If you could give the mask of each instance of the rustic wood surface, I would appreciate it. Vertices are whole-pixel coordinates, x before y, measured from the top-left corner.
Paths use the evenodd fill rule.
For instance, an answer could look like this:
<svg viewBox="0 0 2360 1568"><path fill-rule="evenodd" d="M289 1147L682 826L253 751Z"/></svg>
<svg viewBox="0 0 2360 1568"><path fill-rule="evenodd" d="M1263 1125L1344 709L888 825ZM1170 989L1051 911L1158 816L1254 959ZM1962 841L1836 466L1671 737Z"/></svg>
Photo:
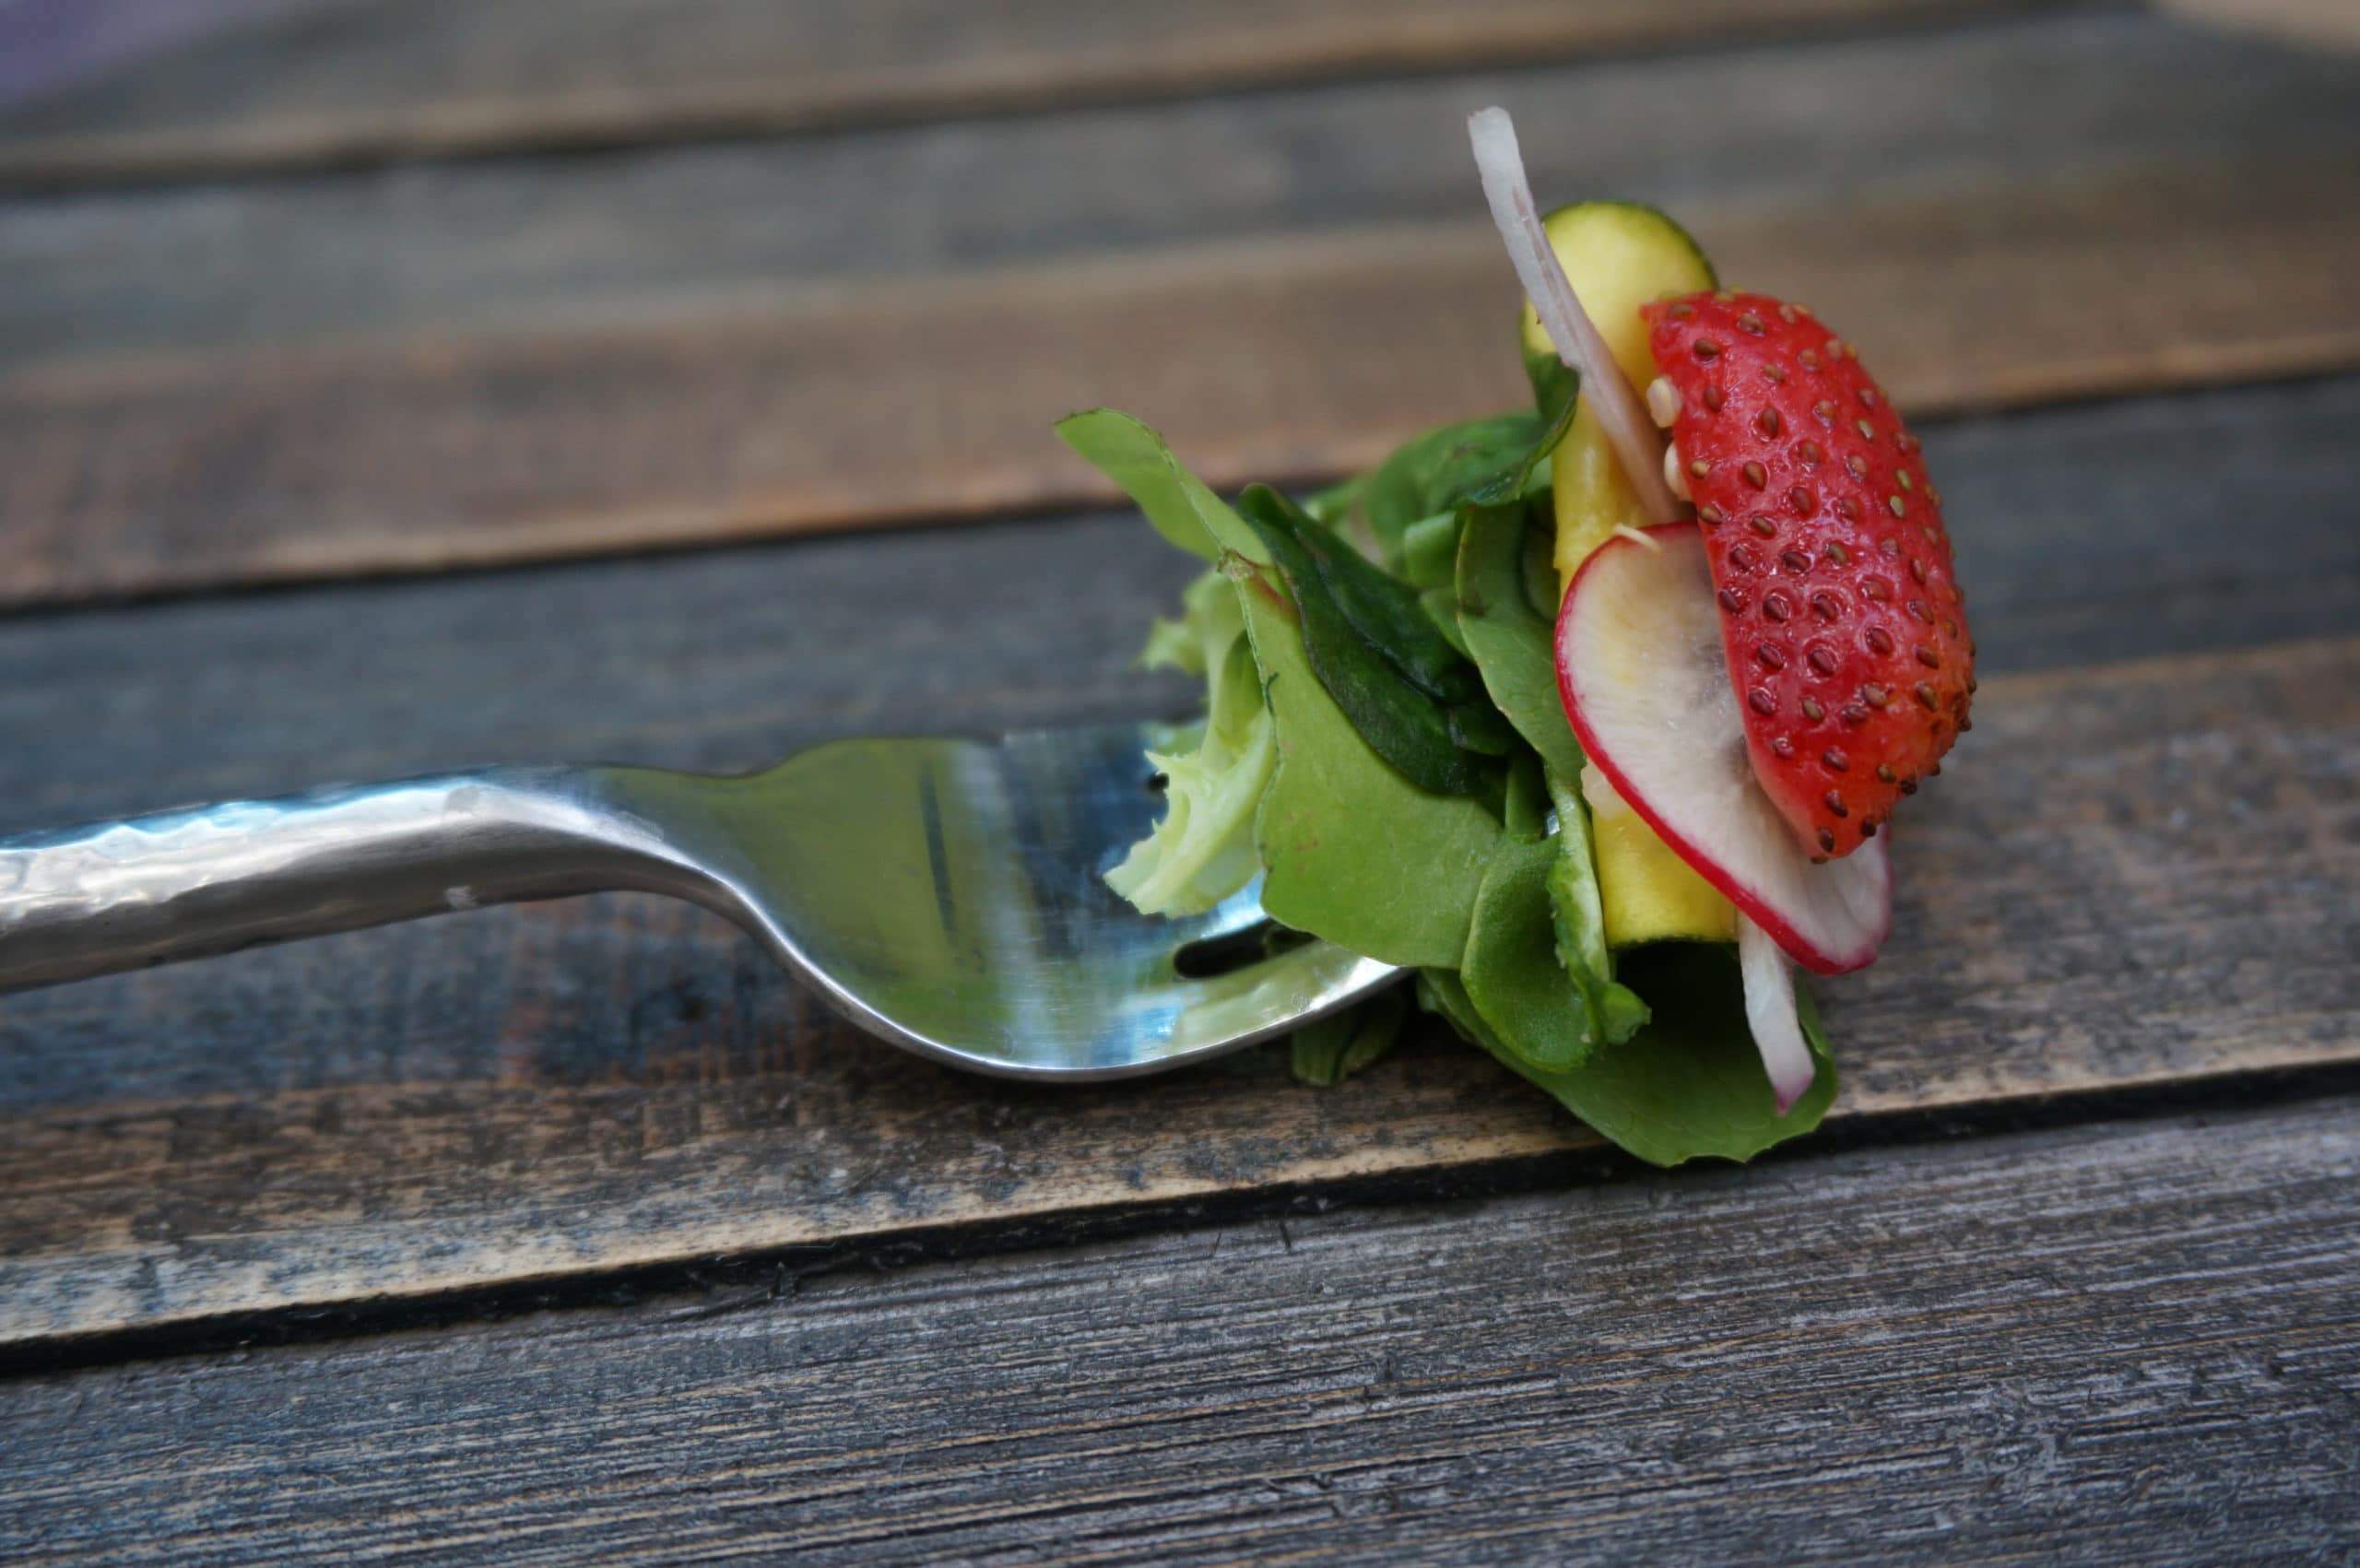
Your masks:
<svg viewBox="0 0 2360 1568"><path fill-rule="evenodd" d="M2038 0L1699 0L1673 8L1640 0L1457 0L1445 11L1416 0L1106 0L1079 7L1051 0L866 0L848 6L820 0L384 0L277 3L292 16L237 29L0 115L0 181L47 185L588 146L594 147L1065 105L1213 88L1311 81L1357 72L1422 70L1753 36L1789 37L1841 25L1907 25L2023 9Z"/></svg>
<svg viewBox="0 0 2360 1568"><path fill-rule="evenodd" d="M0 199L0 339L8 365L370 337L625 323L787 296L806 284L942 275L1097 254L1150 260L1162 246L1310 236L1387 225L1482 222L1462 126L1469 104L1496 100L1516 111L1539 189L1553 199L1608 193L1663 203L1776 210L1776 203L2180 168L2262 175L2279 160L2352 157L2360 63L2263 40L2227 39L2151 16L2102 11L1941 31L1391 78L1308 91L1117 103L1059 114L851 129L821 136L653 147L598 157L459 160L339 175L28 195ZM1799 75L1816 88L1806 118L1782 83ZM1712 114L1661 114L1664 103L1711 103Z"/></svg>
<svg viewBox="0 0 2360 1568"><path fill-rule="evenodd" d="M717 1292L470 1327L31 1377L0 1388L0 1553L24 1564L98 1559L256 1564L354 1556L524 1562L1274 1562L2230 1564L2347 1562L2359 1550L2360 1251L2360 1102L2335 1096L2307 1106L1792 1158L1752 1169L1654 1174L1503 1200L1284 1217L963 1263L808 1278L789 1293Z"/></svg>
<svg viewBox="0 0 2360 1568"><path fill-rule="evenodd" d="M1677 204L1736 278L1818 296L1900 396L1923 412L2316 371L2360 365L2360 286L2343 262L2360 244L2360 62L2217 41L2149 18L2101 16L1812 46L1814 75L1831 92L1811 147L1822 183L1797 183L1786 48L1383 85L1304 97L1128 107L1049 120L859 133L793 147L696 147L588 163L468 165L385 177L0 202L0 606L463 564L1104 501L1106 489L1043 433L1070 407L1116 401L1157 419L1216 482L1314 478L1366 464L1411 430L1523 395L1499 329L1515 287L1472 206L1457 115L1488 95L1517 104L1549 190L1617 189ZM1666 98L1717 104L1641 149L1602 132Z"/></svg>
<svg viewBox="0 0 2360 1568"><path fill-rule="evenodd" d="M1478 1056L1430 1032L1339 1091L1297 1090L1274 1050L1152 1083L1062 1092L968 1080L851 1036L716 919L632 897L494 911L0 1001L0 1561L811 1561L2339 1562L2360 1554L2360 1337L2354 1300L2360 956L2360 55L2116 5L1972 0L1589 1L1267 2L423 2L318 6L0 113L0 829L490 760L587 757L736 769L832 735L1096 721L1190 700L1128 661L1189 567L1105 498L1042 427L1071 405L1133 405L1221 482L1341 473L1412 429L1522 395L1501 331L1514 287L1481 227L1457 120L1484 100L1516 110L1545 195L1620 193L1670 205L1740 281L1800 294L1837 319L1920 419L1974 595L1985 678L1975 732L1899 834L1900 926L1886 962L1821 989L1847 1084L1826 1134L1746 1170L1641 1171ZM2188 13L2264 24L2309 0L2187 0Z"/></svg>
<svg viewBox="0 0 2360 1568"><path fill-rule="evenodd" d="M2208 25L2261 31L2300 41L2360 50L2360 14L2342 0L2159 0L2160 7L2198 20Z"/></svg>
<svg viewBox="0 0 2360 1568"><path fill-rule="evenodd" d="M1003 513L1029 505L1104 503L1111 489L1047 433L1074 407L1114 404L1154 418L1211 482L1310 480L1369 465L1416 429L1528 396L1501 330L1515 299L1489 231L1458 226L1268 242L980 275L955 282L855 286L697 324L48 366L0 379L0 512L23 522L0 538L0 606L376 572L513 562L569 554ZM1734 277L1774 289L1810 288L1873 356L1879 377L1916 414L2360 366L2360 283L2341 262L2360 249L2360 161L2275 167L2268 176L2141 174L2063 184L1691 215Z"/></svg>
<svg viewBox="0 0 2360 1568"><path fill-rule="evenodd" d="M685 1258L1389 1173L1458 1169L1571 1147L1578 1129L1473 1055L1436 1046L1333 1095L1292 1091L1275 1052L1151 1085L1060 1093L984 1084L881 1051L824 1016L718 920L650 900L621 899L503 911L0 1001L0 1338L21 1338L475 1287ZM1060 722L1134 711L1164 689L1123 674L1139 626L1186 568L1140 525L1080 521L577 572L572 584L505 580L317 595L0 628L0 712L32 735L118 690L144 694L79 760L23 755L11 811L151 808L175 796L288 788L315 776L419 770L567 747L726 767L844 730ZM2360 798L2360 642L2331 641L1987 679L1973 741L1896 844L1905 896L1888 961L1823 989L1849 1075L1844 1115L1988 1104L2360 1060L2360 869L2349 836ZM2360 382L1989 419L1930 431L1992 670L2349 629L2360 617L2360 555L2344 475ZM1080 615L1042 616L1034 574L994 576L989 558L1012 552L1093 589ZM2230 505L2280 519L2287 550L2263 557L2210 523ZM144 652L120 635L126 621L154 629ZM327 662L282 674L296 648Z"/></svg>

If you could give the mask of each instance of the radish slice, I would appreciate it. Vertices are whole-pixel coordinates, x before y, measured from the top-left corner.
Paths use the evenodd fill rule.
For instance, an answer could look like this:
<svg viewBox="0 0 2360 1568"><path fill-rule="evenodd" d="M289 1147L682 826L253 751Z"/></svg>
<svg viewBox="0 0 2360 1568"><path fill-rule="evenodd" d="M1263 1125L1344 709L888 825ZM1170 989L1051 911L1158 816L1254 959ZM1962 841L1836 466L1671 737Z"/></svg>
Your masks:
<svg viewBox="0 0 2360 1568"><path fill-rule="evenodd" d="M1469 131L1488 205L1522 285L1561 360L1580 375L1580 387L1628 479L1652 519L1666 524L1682 516L1682 506L1661 474L1663 444L1660 434L1580 302L1549 240L1529 185L1511 117L1504 109L1492 106L1469 116Z"/></svg>
<svg viewBox="0 0 2360 1568"><path fill-rule="evenodd" d="M1729 681L1713 584L1701 533L1693 524L1648 528L1644 541L1611 536L1582 565L1565 599L1557 630L1557 670L1568 716L1592 763L1678 855L1728 897L1796 961L1818 973L1839 973L1870 962L1890 925L1892 878L1882 838L1838 860L1815 865L1753 776L1736 694Z"/></svg>
<svg viewBox="0 0 2360 1568"><path fill-rule="evenodd" d="M1748 1024L1774 1092L1777 1112L1783 1116L1812 1084L1817 1070L1799 1021L1796 993L1788 959L1770 935L1741 912L1737 918L1738 949Z"/></svg>

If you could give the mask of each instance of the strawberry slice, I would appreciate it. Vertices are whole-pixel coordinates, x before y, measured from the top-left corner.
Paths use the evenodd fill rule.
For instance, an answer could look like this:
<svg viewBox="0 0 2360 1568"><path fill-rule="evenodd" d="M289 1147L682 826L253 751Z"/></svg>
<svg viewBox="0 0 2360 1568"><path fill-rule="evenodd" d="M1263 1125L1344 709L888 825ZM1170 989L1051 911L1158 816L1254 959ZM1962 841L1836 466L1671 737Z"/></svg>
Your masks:
<svg viewBox="0 0 2360 1568"><path fill-rule="evenodd" d="M1675 444L1665 464L1695 501L1717 598L1725 662L1739 696L1752 766L1765 793L1815 856L1847 855L1878 831L1903 795L1912 794L1968 725L1974 652L1939 501L1913 437L1850 348L1803 308L1760 294L1718 290L1645 306L1660 380L1648 390L1651 411L1669 421Z"/></svg>

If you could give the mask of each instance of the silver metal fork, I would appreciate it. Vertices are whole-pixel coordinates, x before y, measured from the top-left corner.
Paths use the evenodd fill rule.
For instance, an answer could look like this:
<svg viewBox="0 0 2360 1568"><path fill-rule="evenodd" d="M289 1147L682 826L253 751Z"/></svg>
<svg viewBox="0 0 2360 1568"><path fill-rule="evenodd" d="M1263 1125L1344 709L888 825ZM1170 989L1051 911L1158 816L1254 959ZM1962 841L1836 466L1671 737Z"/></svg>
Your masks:
<svg viewBox="0 0 2360 1568"><path fill-rule="evenodd" d="M1198 918L1143 918L1103 885L1103 874L1161 811L1142 754L1153 728L1130 725L1013 736L996 743L945 739L863 739L827 744L750 776L714 777L625 767L506 768L240 802L0 839L0 993L498 903L611 890L641 890L689 899L734 920L853 1021L891 1043L955 1066L1004 1077L1094 1080L1166 1070L1267 1038L1362 998L1401 972L1318 940L1272 940L1252 887Z"/></svg>

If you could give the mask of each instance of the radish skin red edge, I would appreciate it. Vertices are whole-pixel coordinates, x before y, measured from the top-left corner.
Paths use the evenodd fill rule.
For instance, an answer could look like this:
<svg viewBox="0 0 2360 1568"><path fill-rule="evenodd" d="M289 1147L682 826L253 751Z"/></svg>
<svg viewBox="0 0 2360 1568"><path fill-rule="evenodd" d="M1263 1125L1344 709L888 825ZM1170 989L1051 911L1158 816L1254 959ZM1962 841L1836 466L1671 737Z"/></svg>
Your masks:
<svg viewBox="0 0 2360 1568"><path fill-rule="evenodd" d="M1825 975L1849 972L1872 961L1890 925L1891 874L1882 838L1840 859L1813 865L1758 783L1745 749L1743 723L1727 672L1701 533L1692 525L1651 527L1645 544L1616 536L1599 546L1575 574L1557 626L1556 656L1561 699L1588 760L1669 846L1802 966Z"/></svg>
<svg viewBox="0 0 2360 1568"><path fill-rule="evenodd" d="M1628 480L1661 532L1689 515L1663 477L1664 451L1641 399L1607 350L1546 237L1510 115L1494 106L1469 116L1469 136L1489 207L1522 285L1560 358L1579 374L1581 395L1589 401ZM1740 970L1749 1024L1782 1115L1810 1086L1816 1069L1799 1027L1788 955L1821 973L1838 973L1871 962L1890 919L1890 872L1882 843L1867 845L1851 859L1870 859L1882 914L1864 952L1829 953L1813 950L1798 933L1664 823L1585 726L1564 652L1575 595L1567 592L1558 628L1558 672L1567 713L1590 759L1678 854L1736 903ZM1584 570L1611 548L1654 547L1656 541L1616 538L1601 548Z"/></svg>

